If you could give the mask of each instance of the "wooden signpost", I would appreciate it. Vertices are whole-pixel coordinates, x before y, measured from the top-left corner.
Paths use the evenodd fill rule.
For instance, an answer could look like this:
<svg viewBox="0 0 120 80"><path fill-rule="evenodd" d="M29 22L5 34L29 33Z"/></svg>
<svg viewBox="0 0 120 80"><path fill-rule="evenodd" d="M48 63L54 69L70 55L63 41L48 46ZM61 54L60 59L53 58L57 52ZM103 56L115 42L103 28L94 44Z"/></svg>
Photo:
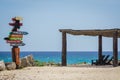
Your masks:
<svg viewBox="0 0 120 80"><path fill-rule="evenodd" d="M24 44L22 40L23 36L23 35L27 35L28 33L23 31L19 31L20 28L23 24L19 22L23 19L20 17L15 17L13 18L12 19L13 23L9 23L10 26L13 26L13 28L9 35L9 37L7 37L3 38L7 41L6 42L10 44L10 46L14 46L12 48L12 58L13 62L15 62L17 67L15 68L19 68L20 64L20 60L19 53L20 55L20 50L19 46L24 46L25 44L25 42Z"/></svg>

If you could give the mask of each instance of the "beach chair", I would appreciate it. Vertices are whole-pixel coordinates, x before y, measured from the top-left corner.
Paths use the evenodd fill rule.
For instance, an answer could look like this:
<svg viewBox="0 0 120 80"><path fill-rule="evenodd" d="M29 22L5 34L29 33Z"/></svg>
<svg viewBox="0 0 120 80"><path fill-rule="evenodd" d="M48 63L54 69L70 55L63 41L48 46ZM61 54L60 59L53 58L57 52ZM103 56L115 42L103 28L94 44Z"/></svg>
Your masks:
<svg viewBox="0 0 120 80"><path fill-rule="evenodd" d="M113 60L113 56L105 63L108 65L110 65L112 60Z"/></svg>
<svg viewBox="0 0 120 80"><path fill-rule="evenodd" d="M96 60L92 60L92 66L93 64L98 65L110 65L112 60L113 60L113 56L109 59L107 59L111 56L109 55L105 55L107 56L103 55L102 57L102 61Z"/></svg>
<svg viewBox="0 0 120 80"><path fill-rule="evenodd" d="M108 58L111 56L109 55L105 56L105 58L103 60L102 65L103 65L107 64Z"/></svg>
<svg viewBox="0 0 120 80"><path fill-rule="evenodd" d="M105 57L105 55L102 55L102 61L97 60L99 59L95 60L92 60L92 66L93 64L98 65L102 65L103 61ZM102 63L101 64L101 62L102 62Z"/></svg>

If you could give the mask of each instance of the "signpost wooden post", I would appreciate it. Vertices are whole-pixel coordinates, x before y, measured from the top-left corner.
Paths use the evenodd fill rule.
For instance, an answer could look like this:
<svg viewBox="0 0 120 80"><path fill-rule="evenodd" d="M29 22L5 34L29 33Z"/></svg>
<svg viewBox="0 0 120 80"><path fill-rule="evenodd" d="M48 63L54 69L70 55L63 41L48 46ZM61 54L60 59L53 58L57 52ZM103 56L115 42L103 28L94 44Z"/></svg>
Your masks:
<svg viewBox="0 0 120 80"><path fill-rule="evenodd" d="M20 26L24 25L23 24L19 22L23 19L20 17L16 17L12 18L13 23L9 23L10 26L13 26L13 28L9 35L9 37L4 38L8 44L9 42L11 47L12 45L12 58L13 62L15 62L17 67L15 68L19 68L20 64L20 55L19 57L20 53L20 49L19 46L24 46L25 45L22 40L23 36L23 35L27 35L28 33L23 31L19 31L20 27Z"/></svg>
<svg viewBox="0 0 120 80"><path fill-rule="evenodd" d="M19 67L20 61L19 56L20 52L20 48L17 46L13 46L12 50L12 54L13 62L15 62L17 67L18 69Z"/></svg>

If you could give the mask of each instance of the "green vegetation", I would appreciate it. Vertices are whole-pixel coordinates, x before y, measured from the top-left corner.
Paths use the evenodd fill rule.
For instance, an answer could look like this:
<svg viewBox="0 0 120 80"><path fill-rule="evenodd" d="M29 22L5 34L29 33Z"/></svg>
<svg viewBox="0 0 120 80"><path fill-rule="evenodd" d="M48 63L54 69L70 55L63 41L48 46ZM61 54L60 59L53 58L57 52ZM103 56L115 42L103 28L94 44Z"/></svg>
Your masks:
<svg viewBox="0 0 120 80"><path fill-rule="evenodd" d="M40 62L42 61L35 60L34 63L35 66L45 66L46 63L44 62Z"/></svg>
<svg viewBox="0 0 120 80"><path fill-rule="evenodd" d="M43 66L60 66L61 64L60 63L56 63L51 61L47 62L44 62L36 60L34 62L35 67L36 66L40 66L38 67Z"/></svg>

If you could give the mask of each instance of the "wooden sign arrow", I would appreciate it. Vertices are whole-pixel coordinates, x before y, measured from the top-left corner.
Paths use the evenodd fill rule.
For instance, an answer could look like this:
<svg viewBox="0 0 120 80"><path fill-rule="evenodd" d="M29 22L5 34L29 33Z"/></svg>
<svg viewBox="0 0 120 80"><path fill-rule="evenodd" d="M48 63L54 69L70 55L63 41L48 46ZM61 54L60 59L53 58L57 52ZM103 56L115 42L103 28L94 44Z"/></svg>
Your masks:
<svg viewBox="0 0 120 80"><path fill-rule="evenodd" d="M24 24L20 23L9 23L10 26L16 26L17 25L18 26L22 26Z"/></svg>
<svg viewBox="0 0 120 80"><path fill-rule="evenodd" d="M16 34L23 35L27 35L28 33L29 32L21 31L12 31L14 32L10 32L10 34Z"/></svg>
<svg viewBox="0 0 120 80"><path fill-rule="evenodd" d="M17 43L15 44L19 43L22 43L22 41L20 40L8 40L5 42L12 44Z"/></svg>
<svg viewBox="0 0 120 80"><path fill-rule="evenodd" d="M25 43L19 43L15 44L13 43L9 45L12 46L25 46Z"/></svg>
<svg viewBox="0 0 120 80"><path fill-rule="evenodd" d="M22 40L22 38L9 38L9 40Z"/></svg>
<svg viewBox="0 0 120 80"><path fill-rule="evenodd" d="M23 38L23 35L19 34L13 34L9 35L9 38Z"/></svg>

